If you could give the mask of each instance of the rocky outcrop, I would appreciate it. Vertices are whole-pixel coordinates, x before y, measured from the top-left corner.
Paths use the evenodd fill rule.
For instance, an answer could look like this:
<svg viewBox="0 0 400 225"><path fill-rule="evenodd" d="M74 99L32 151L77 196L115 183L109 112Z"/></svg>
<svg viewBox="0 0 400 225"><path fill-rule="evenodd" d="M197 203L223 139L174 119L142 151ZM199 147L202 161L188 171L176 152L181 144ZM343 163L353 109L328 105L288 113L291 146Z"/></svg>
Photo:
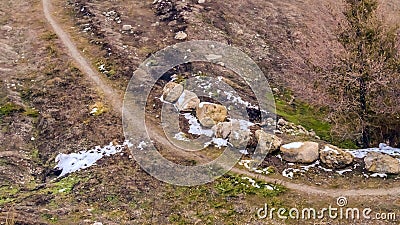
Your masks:
<svg viewBox="0 0 400 225"><path fill-rule="evenodd" d="M170 82L166 84L163 90L163 94L162 96L163 100L168 102L172 103L178 100L182 94L184 90L184 88L181 84L173 83L175 82Z"/></svg>
<svg viewBox="0 0 400 225"><path fill-rule="evenodd" d="M219 122L223 122L227 119L228 112L225 106L217 104L205 102L201 102L196 109L196 115L201 124L205 127L211 127L215 125Z"/></svg>
<svg viewBox="0 0 400 225"><path fill-rule="evenodd" d="M400 174L400 161L397 159L385 154L376 152L369 152L365 158L364 157L365 167L366 169L371 172L378 173L399 174Z"/></svg>
<svg viewBox="0 0 400 225"><path fill-rule="evenodd" d="M282 144L283 140L275 135L269 134L262 130L258 130L255 132L255 136L258 142L257 148L259 149L262 154L268 154L278 149Z"/></svg>
<svg viewBox="0 0 400 225"><path fill-rule="evenodd" d="M354 159L354 157L351 153L343 151L343 150L335 146L328 144L324 146L324 147L320 152L320 160L329 168L336 169L340 169L345 167L352 163Z"/></svg>
<svg viewBox="0 0 400 225"><path fill-rule="evenodd" d="M282 158L286 161L296 163L311 163L319 159L319 147L318 143L314 142L292 142L294 143L287 144L280 147L280 149L282 153Z"/></svg>
<svg viewBox="0 0 400 225"><path fill-rule="evenodd" d="M176 104L175 104L179 111L194 111L200 103L200 100L196 94L190 91L186 90L184 90L182 94L177 101Z"/></svg>

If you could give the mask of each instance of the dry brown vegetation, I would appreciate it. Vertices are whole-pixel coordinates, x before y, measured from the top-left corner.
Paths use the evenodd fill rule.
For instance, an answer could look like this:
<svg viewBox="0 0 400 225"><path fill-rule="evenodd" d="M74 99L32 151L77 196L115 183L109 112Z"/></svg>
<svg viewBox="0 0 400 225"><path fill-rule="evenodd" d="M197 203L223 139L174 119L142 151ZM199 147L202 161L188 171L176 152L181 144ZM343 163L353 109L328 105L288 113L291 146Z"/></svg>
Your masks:
<svg viewBox="0 0 400 225"><path fill-rule="evenodd" d="M282 224L282 221L263 221L255 218L255 209L266 203L277 206L297 207L324 206L335 203L336 199L289 190L269 193L246 191L234 185L238 178L232 173L212 183L192 188L171 186L158 181L147 174L129 157L129 152L102 160L95 166L59 180L54 180L54 159L57 154L75 152L113 141L123 141L121 118L109 109L96 116L88 114L95 103L111 109L103 95L90 83L67 55L64 47L43 18L40 0L7 0L0 3L0 26L11 25L13 30L0 30L0 114L0 224L92 224L97 221L109 224ZM373 111L370 117L358 120L360 105L356 83L349 82L354 87L348 93L340 85L332 96L329 87L335 87L331 77L345 76L334 81L354 81L360 74L343 72L343 68L363 66L353 54L356 40L343 12L349 9L344 2L333 0L324 1L316 0L240 0L236 1L220 0L199 4L194 0L179 1L173 0L169 9L161 8L150 0L144 1L54 0L54 15L69 33L81 52L96 67L104 63L107 70L103 78L118 91L123 92L134 70L148 55L177 42L173 37L177 31L187 31L189 40L203 39L219 41L238 47L256 61L274 87L278 87L282 95L278 97L288 109L307 114L310 107L339 110L340 114L323 113L317 122L329 134L326 122L331 122L339 136L351 137L367 127L377 132L371 133L372 144L384 137L389 139L400 130L398 120L399 76L387 76L394 68L383 62L390 55L377 53L374 48L390 48L392 56L396 55L395 47L389 45L397 32L387 28L400 20L398 0L382 1L377 10L377 20L383 18L384 23L375 22L370 24L380 42L375 42L367 51L369 55L367 68L373 82L368 82L368 112ZM389 180L368 180L359 174L339 179L335 173L316 174L297 178L294 182L333 188L360 188L392 187L399 182ZM383 196L378 198L364 197L350 199L352 206L371 206L376 211L398 211L400 204L397 196ZM346 31L353 40L347 45L337 37ZM113 10L121 20L121 24L103 14ZM132 33L121 33L122 24L133 25ZM362 221L366 224L392 224L384 222ZM310 221L310 223L333 223L337 221ZM389 140L398 145L398 136ZM351 220L338 222L342 224L352 224ZM386 104L382 112L378 103ZM286 224L300 224L298 220ZM389 30L393 36L385 36ZM232 78L233 85L239 83Z"/></svg>

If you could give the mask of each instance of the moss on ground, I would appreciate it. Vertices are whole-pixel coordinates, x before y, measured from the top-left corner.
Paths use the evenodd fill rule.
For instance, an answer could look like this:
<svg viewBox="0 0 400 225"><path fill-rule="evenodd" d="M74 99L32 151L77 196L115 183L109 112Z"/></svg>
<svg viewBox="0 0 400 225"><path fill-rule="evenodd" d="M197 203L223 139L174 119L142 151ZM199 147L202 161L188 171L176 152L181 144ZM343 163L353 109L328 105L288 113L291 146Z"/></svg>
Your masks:
<svg viewBox="0 0 400 225"><path fill-rule="evenodd" d="M292 96L290 91L286 91L280 96L275 99L277 115L282 117L289 122L301 125L308 130L314 130L315 132L322 140L330 142L335 145L342 148L350 149L354 149L358 148L354 140L341 140L331 135L332 126L327 120L329 112L327 108L321 107L316 107L304 102L297 99L295 101L291 101L291 96Z"/></svg>
<svg viewBox="0 0 400 225"><path fill-rule="evenodd" d="M18 112L22 112L23 110L23 108L22 107L10 102L8 102L0 106L0 118L4 116L8 116L14 113Z"/></svg>

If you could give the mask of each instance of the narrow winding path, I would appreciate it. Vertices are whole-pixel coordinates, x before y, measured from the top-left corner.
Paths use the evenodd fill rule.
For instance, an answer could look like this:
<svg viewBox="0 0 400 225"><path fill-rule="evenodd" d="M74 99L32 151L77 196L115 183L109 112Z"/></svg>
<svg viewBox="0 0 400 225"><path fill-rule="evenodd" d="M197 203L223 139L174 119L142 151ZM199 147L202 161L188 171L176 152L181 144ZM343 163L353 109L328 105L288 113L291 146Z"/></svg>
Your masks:
<svg viewBox="0 0 400 225"><path fill-rule="evenodd" d="M122 116L123 97L115 90L103 81L102 77L91 65L88 60L83 57L69 36L56 21L52 16L51 12L52 10L51 0L42 0L44 15L47 20L65 47L65 48L70 56L76 63L79 68L95 86L102 92L114 111ZM324 189L303 184L299 184L269 177L257 174L244 170L236 168L232 168L232 172L256 178L268 182L281 184L292 190L309 194L316 195L336 197L343 196L380 196L391 195L393 196L400 195L400 188L378 189L358 189L354 190L332 189ZM167 140L159 134L155 134L157 139L166 146L173 148L175 147Z"/></svg>

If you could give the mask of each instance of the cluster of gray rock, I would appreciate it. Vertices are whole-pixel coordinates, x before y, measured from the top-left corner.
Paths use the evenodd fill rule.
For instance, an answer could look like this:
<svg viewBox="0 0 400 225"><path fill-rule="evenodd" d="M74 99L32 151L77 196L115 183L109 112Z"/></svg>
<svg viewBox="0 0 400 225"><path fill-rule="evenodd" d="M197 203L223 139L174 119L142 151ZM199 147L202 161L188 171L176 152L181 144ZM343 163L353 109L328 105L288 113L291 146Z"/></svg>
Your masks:
<svg viewBox="0 0 400 225"><path fill-rule="evenodd" d="M295 136L301 135L305 136L309 136L318 139L320 139L313 130L308 131L307 129L300 125L297 125L293 123L287 121L281 118L280 120L279 118L277 125L277 130L274 132L277 134L287 134Z"/></svg>
<svg viewBox="0 0 400 225"><path fill-rule="evenodd" d="M228 111L225 106L218 104L206 102L202 102L195 93L184 89L183 85L174 82L170 82L165 85L163 91L162 100L174 104L179 111L184 112L195 112L196 118L204 128L211 128L215 138L229 139L229 143L236 148L245 148L250 139L252 134L249 127L255 125L249 122L232 119L228 122ZM268 133L263 130L256 130L254 134L257 141L257 150L264 154L268 154L279 149L283 160L292 163L301 163L308 164L320 160L327 168L334 169L342 169L352 164L355 158L353 154L330 144L323 144L321 147L319 143L310 141L302 142L294 142L283 145L283 140L279 137L273 134ZM365 165L365 169L371 172L379 173L400 174L400 161L397 159L385 154L377 152L369 152L364 159ZM301 134L318 138L313 131L307 131L304 127L296 125L280 119L277 124L278 130L288 133Z"/></svg>
<svg viewBox="0 0 400 225"><path fill-rule="evenodd" d="M312 163L319 160L328 168L333 169L339 169L344 168L353 163L355 157L348 151L343 150L335 146L325 143L321 149L319 144L315 142L294 142L280 146L280 151L282 155L282 159L288 162L297 163ZM400 174L400 160L389 155L380 152L372 151L367 153L367 154L364 158L365 169L369 172L387 174Z"/></svg>
<svg viewBox="0 0 400 225"><path fill-rule="evenodd" d="M165 86L163 90L162 100L171 103L173 103L180 112L195 112L196 118L204 128L211 128L214 134L215 138L229 139L229 143L236 148L245 148L250 139L251 133L248 127L253 124L249 122L237 120L233 120L227 121L228 117L228 111L226 107L222 105L208 102L201 102L197 95L193 92L184 89L183 85L172 82L168 82Z"/></svg>

